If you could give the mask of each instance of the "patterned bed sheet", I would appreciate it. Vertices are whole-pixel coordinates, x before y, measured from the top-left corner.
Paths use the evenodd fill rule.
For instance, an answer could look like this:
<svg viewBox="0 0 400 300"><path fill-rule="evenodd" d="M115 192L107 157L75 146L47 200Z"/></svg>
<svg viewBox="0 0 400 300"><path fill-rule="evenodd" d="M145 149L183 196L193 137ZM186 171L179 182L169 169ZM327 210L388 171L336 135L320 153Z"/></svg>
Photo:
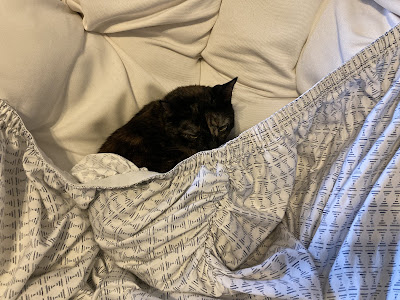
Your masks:
<svg viewBox="0 0 400 300"><path fill-rule="evenodd" d="M215 297L229 299L395 299L400 297L400 110L399 102L400 27L395 27L296 100L219 149L199 153L181 163L168 173L158 174L139 169L119 156L108 154L90 155L73 168L71 174L59 170L41 151L15 111L3 100L0 105L0 298L5 299L211 299Z"/></svg>

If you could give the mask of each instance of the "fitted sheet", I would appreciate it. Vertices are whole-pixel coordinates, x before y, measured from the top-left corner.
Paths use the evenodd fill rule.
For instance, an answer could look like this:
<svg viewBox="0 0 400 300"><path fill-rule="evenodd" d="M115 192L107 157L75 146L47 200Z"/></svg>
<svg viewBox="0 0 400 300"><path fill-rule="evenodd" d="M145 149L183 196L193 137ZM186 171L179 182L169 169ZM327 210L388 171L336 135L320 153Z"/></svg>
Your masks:
<svg viewBox="0 0 400 300"><path fill-rule="evenodd" d="M394 299L399 296L400 185L399 158L399 105L400 27L395 27L299 98L220 148L195 154L166 174L156 174L138 168L121 157L111 154L97 154L88 156L75 166L71 174L58 169L42 152L14 109L2 100L0 110L1 214L0 295L7 299L40 297L123 299L153 299L157 298L202 299L217 297L232 299L266 298L291 299L336 299L369 297Z"/></svg>

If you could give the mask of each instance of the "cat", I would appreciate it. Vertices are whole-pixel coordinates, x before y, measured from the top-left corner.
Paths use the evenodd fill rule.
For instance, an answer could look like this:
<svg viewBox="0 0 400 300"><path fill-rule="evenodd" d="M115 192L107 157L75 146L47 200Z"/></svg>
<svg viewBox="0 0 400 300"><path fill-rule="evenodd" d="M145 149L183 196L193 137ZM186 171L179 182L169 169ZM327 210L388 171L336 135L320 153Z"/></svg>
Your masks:
<svg viewBox="0 0 400 300"><path fill-rule="evenodd" d="M163 173L168 171L181 161L198 152L215 148L225 143L234 125L234 112L231 100L233 88L238 79L234 79L222 85L208 86L195 85L179 87L169 93L162 99L151 102L143 107L130 121L110 135L100 148L98 153L115 153L131 161L138 167L146 167L148 170Z"/></svg>

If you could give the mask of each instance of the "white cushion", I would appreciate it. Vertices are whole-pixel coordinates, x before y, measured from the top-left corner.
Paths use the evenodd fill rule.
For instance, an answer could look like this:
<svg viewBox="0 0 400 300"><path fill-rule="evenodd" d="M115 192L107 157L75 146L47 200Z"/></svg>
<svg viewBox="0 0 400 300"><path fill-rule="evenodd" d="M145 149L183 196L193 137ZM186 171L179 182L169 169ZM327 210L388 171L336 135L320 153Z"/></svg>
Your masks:
<svg viewBox="0 0 400 300"><path fill-rule="evenodd" d="M127 77L124 66L110 44L100 35L87 34L82 26L82 19L61 2L52 0L33 1L27 0L4 1L0 13L0 34L2 41L0 45L0 98L7 100L18 112L42 149L61 168L68 169L86 154L96 152L99 145L104 141L106 132L121 125L137 108Z"/></svg>

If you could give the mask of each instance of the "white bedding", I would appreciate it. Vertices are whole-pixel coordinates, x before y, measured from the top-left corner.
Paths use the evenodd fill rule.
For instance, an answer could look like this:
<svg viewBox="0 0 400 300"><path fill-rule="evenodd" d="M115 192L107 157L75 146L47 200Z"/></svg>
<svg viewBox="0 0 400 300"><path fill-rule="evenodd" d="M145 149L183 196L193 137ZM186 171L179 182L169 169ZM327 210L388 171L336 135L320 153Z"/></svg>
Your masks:
<svg viewBox="0 0 400 300"><path fill-rule="evenodd" d="M231 299L264 299L268 297L279 299L334 299L355 298L395 299L400 297L399 241L400 187L399 135L400 125L400 27L396 27L293 102L219 149L198 154L186 160L167 174L151 174L116 155L104 154L89 156L74 168L75 177L58 169L42 153L14 110L3 101L0 107L0 137L1 194L0 295L7 299L55 298L148 299L208 299L212 297Z"/></svg>

